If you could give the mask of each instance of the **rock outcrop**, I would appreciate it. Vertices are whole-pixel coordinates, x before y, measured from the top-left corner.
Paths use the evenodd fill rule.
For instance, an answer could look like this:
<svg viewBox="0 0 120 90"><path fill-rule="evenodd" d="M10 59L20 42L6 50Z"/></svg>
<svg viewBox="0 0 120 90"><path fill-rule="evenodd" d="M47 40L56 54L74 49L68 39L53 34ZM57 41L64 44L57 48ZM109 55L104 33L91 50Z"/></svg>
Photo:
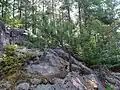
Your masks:
<svg viewBox="0 0 120 90"><path fill-rule="evenodd" d="M27 39L28 34L26 30L22 29L9 29L9 37L8 35L9 39L10 44L11 43L18 44L22 42L22 41L26 41Z"/></svg>
<svg viewBox="0 0 120 90"><path fill-rule="evenodd" d="M19 44L23 41L27 40L28 34L26 30L22 29L10 29L6 28L6 26L4 22L0 20L0 51L3 51L4 49L4 45L11 43L9 44L13 43L14 44Z"/></svg>
<svg viewBox="0 0 120 90"><path fill-rule="evenodd" d="M67 53L63 51L63 50L59 48L53 49L44 49L44 51L34 50L24 48L22 49L18 49L17 54L20 53L18 54L22 53L23 54L28 53L34 56L33 57L33 58L29 60L26 60L23 65L21 70L17 73L10 77L12 79L3 79L0 83L0 90L7 90L5 89L14 90L105 90L105 85L100 78L98 78L100 74L100 71L94 71L90 69L84 65L80 62L75 59ZM120 83L116 80L119 80L120 76L119 74L117 77L114 77L116 84L111 84L115 89L116 90L120 90ZM117 76L113 73L108 74L110 75L103 73L106 74L102 77L104 77L103 81L105 81L107 78L112 77L111 75ZM73 70L71 71L70 72L70 67ZM71 61L71 66L69 61ZM10 82L6 84L6 82ZM109 78L108 81L110 80ZM113 83L112 81L111 83Z"/></svg>

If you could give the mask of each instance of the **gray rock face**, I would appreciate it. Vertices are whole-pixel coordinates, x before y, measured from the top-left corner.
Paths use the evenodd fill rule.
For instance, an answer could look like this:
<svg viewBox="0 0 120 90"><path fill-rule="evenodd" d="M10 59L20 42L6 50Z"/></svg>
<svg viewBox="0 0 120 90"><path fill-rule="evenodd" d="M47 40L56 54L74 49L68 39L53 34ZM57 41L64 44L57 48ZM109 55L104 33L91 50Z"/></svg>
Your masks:
<svg viewBox="0 0 120 90"><path fill-rule="evenodd" d="M3 51L3 45L7 43L7 39L6 36L8 33L8 31L7 30L4 22L0 20L0 51Z"/></svg>
<svg viewBox="0 0 120 90"><path fill-rule="evenodd" d="M48 50L46 51L48 52L45 51L39 61L41 63L36 64L32 64L28 65L26 69L29 71L27 72L33 73L37 73L44 76L53 77L65 77L66 73L67 74L69 66L69 63L65 60L58 56L58 55L54 50L50 49Z"/></svg>
<svg viewBox="0 0 120 90"><path fill-rule="evenodd" d="M47 84L49 85L38 85L36 89L35 87L35 90L56 90L57 86L56 88L55 85L51 85ZM58 88L57 90L59 90Z"/></svg>
<svg viewBox="0 0 120 90"><path fill-rule="evenodd" d="M32 87L35 88L32 90L94 90L98 89L100 90L99 87L99 83L102 87L101 83L97 82L96 76L95 75L91 73L86 75L81 75L79 74L79 70L81 70L81 67L80 69L78 68L79 66L76 67L76 69L79 69L77 73L76 71L69 72L69 55L66 53L61 49L45 49L39 60L39 62L37 64L33 62L29 64L26 68L26 70L30 73L37 75L40 75L37 77L43 78L47 80L46 83L46 85L42 84L37 84L36 87ZM52 86L49 82L50 80L50 83L52 78L53 83ZM72 57L71 56L71 60L75 61L76 60ZM86 67L81 66L82 68ZM104 88L101 90L105 90ZM85 69L86 71L88 70L86 69ZM38 82L41 83L41 82L42 81ZM80 63L79 65L81 65Z"/></svg>
<svg viewBox="0 0 120 90"><path fill-rule="evenodd" d="M14 43L18 44L23 41L27 40L27 32L23 29L10 29L9 32L10 34L9 35L10 41L9 39L10 43Z"/></svg>
<svg viewBox="0 0 120 90"><path fill-rule="evenodd" d="M0 51L4 50L3 49L3 46L10 43L18 44L22 42L23 41L27 40L27 36L28 36L27 32L23 29L11 29L7 31L8 30L3 30L0 25Z"/></svg>
<svg viewBox="0 0 120 90"><path fill-rule="evenodd" d="M24 82L24 83L19 84L16 88L16 90L29 90L30 88L30 87L29 83Z"/></svg>
<svg viewBox="0 0 120 90"><path fill-rule="evenodd" d="M83 77L86 79L84 80L82 76L81 77L78 73L74 72L72 72L68 74L65 79L60 80L58 79L56 83L53 85L48 84L46 85L39 85L34 89L37 90L95 90L99 87L97 87L97 82L94 81L96 81L93 75L90 76L92 77L91 80L87 78L91 78L88 76ZM102 89L100 90L104 90L106 89Z"/></svg>
<svg viewBox="0 0 120 90"><path fill-rule="evenodd" d="M41 52L38 50L32 50L25 48L20 48L22 49L18 49L17 53L22 53L19 55L27 53L31 54L35 57L37 57L37 59L34 58L33 60L28 60L29 64L27 64L23 67L22 72L18 77L14 77L19 79L16 81L17 85L15 86L15 90L105 90L105 88L103 85L103 84L96 75L95 70L94 72L90 69L85 66L76 60L71 56L71 58L69 58L69 55L61 49L46 49L42 52ZM120 78L120 74L117 74L117 77L115 73L108 73L108 72L103 74L106 74L104 75L107 81L108 81L113 83L111 84L115 89L116 90L120 90L119 85L120 84L118 79ZM4 90L9 89L10 86L3 83L0 83L0 90ZM70 73L69 68L69 59L71 59L72 63L71 68L72 66L72 70ZM99 74L101 72L98 72L98 76ZM21 79L19 76L22 76ZM112 77L115 76L114 78ZM105 70L101 70L103 71ZM115 86L114 84L115 82ZM106 72L106 69L105 71ZM84 73L81 73L82 72ZM11 82L12 84L12 81ZM8 87L5 87L6 86Z"/></svg>
<svg viewBox="0 0 120 90"><path fill-rule="evenodd" d="M0 51L3 51L3 46L5 42L5 36L4 32L0 30L1 31L0 34ZM0 29L1 29L1 28L0 27Z"/></svg>
<svg viewBox="0 0 120 90"><path fill-rule="evenodd" d="M40 80L35 78L33 78L32 80L31 78L31 82L33 85L37 85L40 84Z"/></svg>
<svg viewBox="0 0 120 90"><path fill-rule="evenodd" d="M11 83L7 81L5 82L0 83L0 90L5 90L10 88L11 87Z"/></svg>

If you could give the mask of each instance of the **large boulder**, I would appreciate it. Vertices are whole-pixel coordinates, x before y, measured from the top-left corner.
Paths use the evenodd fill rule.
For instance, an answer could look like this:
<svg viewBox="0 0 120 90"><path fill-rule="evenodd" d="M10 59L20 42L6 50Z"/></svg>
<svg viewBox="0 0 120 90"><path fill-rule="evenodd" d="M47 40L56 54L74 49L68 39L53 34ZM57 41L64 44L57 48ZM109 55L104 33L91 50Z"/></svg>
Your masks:
<svg viewBox="0 0 120 90"><path fill-rule="evenodd" d="M33 90L94 90L98 89L101 90L105 90L105 89L100 82L99 83L95 74L93 74L93 71L85 66L81 63L76 60L71 56L71 58L70 58L68 53L64 52L62 49L58 48L54 49L45 49L43 52L43 53L37 62L37 63L34 61L29 63L26 67L27 72L33 74L31 75L35 75L34 78L39 78L40 81L38 82L41 84L35 85L35 86ZM71 59L72 63L71 69L72 67L72 72L69 71L70 65L69 59Z"/></svg>
<svg viewBox="0 0 120 90"><path fill-rule="evenodd" d="M22 42L23 41L27 40L27 38L28 34L26 30L22 29L9 29L9 31L10 35L9 33L10 41L9 39L10 43L14 43L18 44Z"/></svg>
<svg viewBox="0 0 120 90"><path fill-rule="evenodd" d="M11 45L11 43L15 44L19 44L23 42L24 41L28 40L28 34L26 30L22 29L10 29L7 31L8 30L4 31L0 26L0 51L1 51L5 50L3 48L5 45L10 43Z"/></svg>
<svg viewBox="0 0 120 90"><path fill-rule="evenodd" d="M68 68L69 70L69 62L68 62L62 58L60 57L59 56L54 50L50 49L46 49L41 57L37 63L35 62L33 62L29 65L28 65L26 69L29 71L27 72L33 73L37 73L37 74L51 78L56 77L61 77L62 78L63 77L64 78L69 71Z"/></svg>

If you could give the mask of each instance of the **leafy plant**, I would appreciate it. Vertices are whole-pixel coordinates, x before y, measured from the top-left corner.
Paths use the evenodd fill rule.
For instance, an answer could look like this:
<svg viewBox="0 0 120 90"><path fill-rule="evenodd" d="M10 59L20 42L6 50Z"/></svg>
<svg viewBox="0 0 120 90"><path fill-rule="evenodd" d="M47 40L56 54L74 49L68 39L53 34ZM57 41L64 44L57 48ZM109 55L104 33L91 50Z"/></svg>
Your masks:
<svg viewBox="0 0 120 90"><path fill-rule="evenodd" d="M17 45L9 44L4 47L5 49L4 55L12 56L15 55L15 51L16 51L18 46Z"/></svg>
<svg viewBox="0 0 120 90"><path fill-rule="evenodd" d="M112 87L108 84L106 87L106 90L116 90L114 88L110 88Z"/></svg>
<svg viewBox="0 0 120 90"><path fill-rule="evenodd" d="M16 53L17 47L19 46L15 45L6 45L5 48L5 50L3 54L3 59L0 63L0 68L5 75L13 74L14 73L21 68L21 66L26 58L29 56L26 54L22 56L18 56Z"/></svg>

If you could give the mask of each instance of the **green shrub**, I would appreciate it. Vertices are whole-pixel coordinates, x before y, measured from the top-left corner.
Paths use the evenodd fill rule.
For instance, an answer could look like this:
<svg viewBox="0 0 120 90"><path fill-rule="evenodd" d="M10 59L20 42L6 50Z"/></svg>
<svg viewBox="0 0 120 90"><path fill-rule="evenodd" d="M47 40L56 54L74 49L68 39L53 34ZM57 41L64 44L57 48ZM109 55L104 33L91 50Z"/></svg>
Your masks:
<svg viewBox="0 0 120 90"><path fill-rule="evenodd" d="M106 90L116 90L109 85L109 84L106 86Z"/></svg>
<svg viewBox="0 0 120 90"><path fill-rule="evenodd" d="M16 53L15 53L17 49L17 45L6 45L5 48L5 50L3 54L3 59L0 63L0 67L2 71L5 75L11 74L17 71L21 66L24 60L24 59L23 55L22 57L18 57Z"/></svg>
<svg viewBox="0 0 120 90"><path fill-rule="evenodd" d="M17 50L17 45L14 45L10 44L12 45L9 44L4 47L5 49L4 55L5 54L9 56L10 56L14 55L16 50Z"/></svg>

